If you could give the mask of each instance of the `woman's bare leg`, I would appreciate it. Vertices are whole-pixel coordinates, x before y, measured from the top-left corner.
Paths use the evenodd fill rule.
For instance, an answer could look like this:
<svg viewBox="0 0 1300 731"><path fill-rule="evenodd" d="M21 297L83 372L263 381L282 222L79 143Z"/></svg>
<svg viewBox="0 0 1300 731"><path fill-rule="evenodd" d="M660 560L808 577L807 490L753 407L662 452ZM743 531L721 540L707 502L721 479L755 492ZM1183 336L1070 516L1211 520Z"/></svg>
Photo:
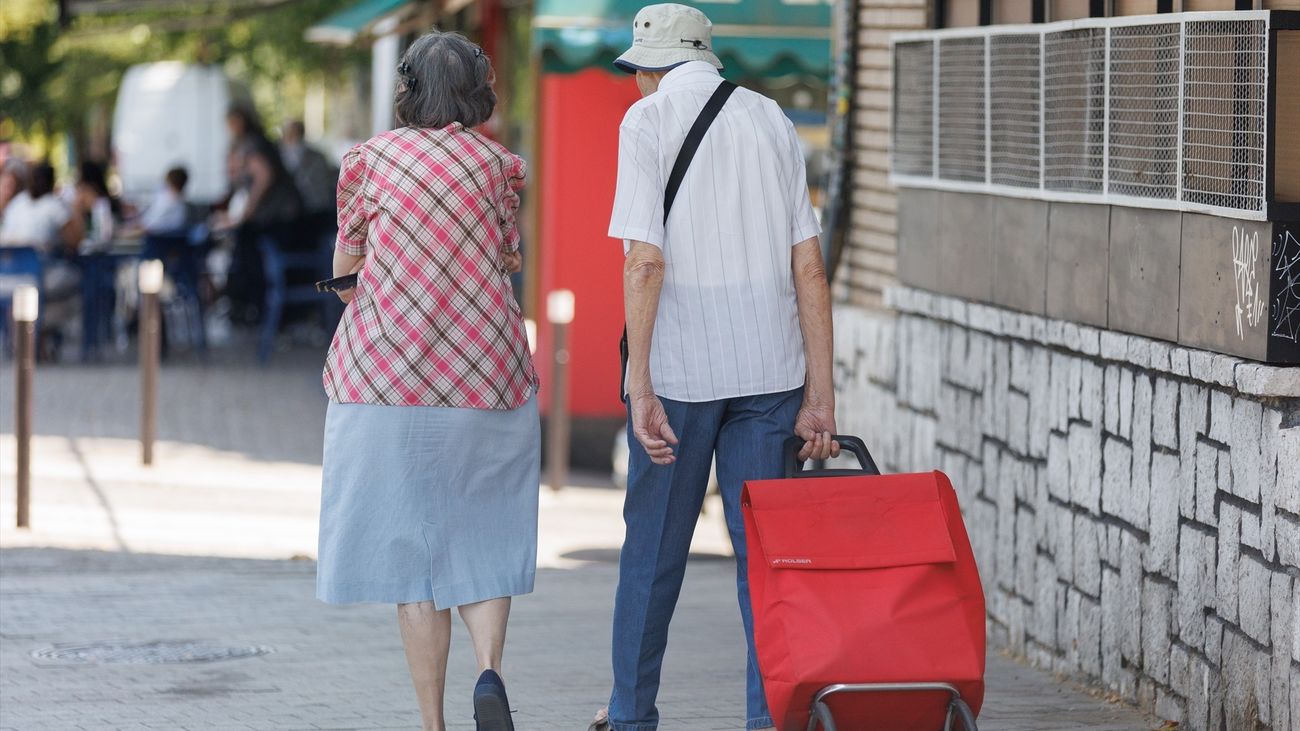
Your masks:
<svg viewBox="0 0 1300 731"><path fill-rule="evenodd" d="M450 610L436 610L432 602L398 604L398 620L410 673L416 692L423 723L423 731L445 731L443 701L451 632Z"/></svg>
<svg viewBox="0 0 1300 731"><path fill-rule="evenodd" d="M505 597L459 607L460 615L470 633L480 671L492 669L500 673L508 619L512 599Z"/></svg>

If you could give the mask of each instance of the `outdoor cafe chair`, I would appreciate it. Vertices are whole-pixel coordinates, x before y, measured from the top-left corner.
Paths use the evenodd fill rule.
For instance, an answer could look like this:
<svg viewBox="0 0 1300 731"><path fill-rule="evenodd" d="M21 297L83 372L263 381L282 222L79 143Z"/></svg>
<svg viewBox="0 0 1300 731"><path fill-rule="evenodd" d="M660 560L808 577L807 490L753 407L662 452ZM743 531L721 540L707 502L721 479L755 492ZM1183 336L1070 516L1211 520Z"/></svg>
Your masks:
<svg viewBox="0 0 1300 731"><path fill-rule="evenodd" d="M204 271L204 259L208 230L206 226L199 224L175 232L147 234L144 238L142 256L144 260L157 259L163 261L164 271L174 284L177 296L183 305L197 351L202 358L207 355L206 312L200 285Z"/></svg>
<svg viewBox="0 0 1300 731"><path fill-rule="evenodd" d="M335 232L331 227L315 234L316 245L306 250L285 250L275 236L264 232L258 240L266 285L265 306L257 350L259 363L266 366L270 362L286 305L305 304L318 306L323 326L328 330L336 321L342 304L333 296L323 296L315 289L314 281L332 277L332 261ZM290 283L290 273L295 271L310 273L312 280L304 283Z"/></svg>
<svg viewBox="0 0 1300 731"><path fill-rule="evenodd" d="M40 252L34 247L26 246L0 247L0 334L3 338L3 343L0 347L7 354L11 354L13 345L10 326L13 295L16 288L23 285L34 285L38 291L38 302L43 304L44 296L44 265ZM38 307L38 313L43 314L43 307Z"/></svg>

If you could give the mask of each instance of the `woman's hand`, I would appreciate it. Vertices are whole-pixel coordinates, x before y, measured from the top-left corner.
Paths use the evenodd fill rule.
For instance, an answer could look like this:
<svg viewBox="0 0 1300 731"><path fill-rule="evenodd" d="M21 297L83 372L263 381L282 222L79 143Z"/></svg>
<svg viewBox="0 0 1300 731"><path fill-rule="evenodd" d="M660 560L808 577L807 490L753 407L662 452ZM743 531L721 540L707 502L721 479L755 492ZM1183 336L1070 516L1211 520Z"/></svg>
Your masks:
<svg viewBox="0 0 1300 731"><path fill-rule="evenodd" d="M356 287L338 292L335 293L345 305L350 303L355 297ZM359 274L364 267L365 259L361 258L345 274Z"/></svg>
<svg viewBox="0 0 1300 731"><path fill-rule="evenodd" d="M518 251L512 252L504 252L502 255L504 268L504 272L508 274L519 273L522 269L522 254Z"/></svg>

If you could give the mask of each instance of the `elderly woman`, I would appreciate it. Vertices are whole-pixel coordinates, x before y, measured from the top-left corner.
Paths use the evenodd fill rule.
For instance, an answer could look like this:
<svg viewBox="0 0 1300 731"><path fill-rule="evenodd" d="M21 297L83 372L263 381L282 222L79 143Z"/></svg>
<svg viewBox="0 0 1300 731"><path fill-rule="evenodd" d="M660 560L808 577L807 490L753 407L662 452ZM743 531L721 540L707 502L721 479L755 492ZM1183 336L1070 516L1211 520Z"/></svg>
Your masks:
<svg viewBox="0 0 1300 731"><path fill-rule="evenodd" d="M531 592L534 584L540 449L536 372L530 357L523 320L511 292L510 274L520 266L515 216L525 173L522 160L472 129L489 119L496 103L489 60L478 47L457 34L433 32L415 41L402 59L395 109L401 128L375 136L343 157L338 188L338 233L334 266L336 275L360 273L356 287L342 296L349 304L328 354L323 383L330 398L326 424L317 593L324 602L394 602L425 730L443 730L443 692L450 637L450 608L457 607L469 631L482 674L474 693L475 716L482 731L513 729L500 670L511 597Z"/></svg>

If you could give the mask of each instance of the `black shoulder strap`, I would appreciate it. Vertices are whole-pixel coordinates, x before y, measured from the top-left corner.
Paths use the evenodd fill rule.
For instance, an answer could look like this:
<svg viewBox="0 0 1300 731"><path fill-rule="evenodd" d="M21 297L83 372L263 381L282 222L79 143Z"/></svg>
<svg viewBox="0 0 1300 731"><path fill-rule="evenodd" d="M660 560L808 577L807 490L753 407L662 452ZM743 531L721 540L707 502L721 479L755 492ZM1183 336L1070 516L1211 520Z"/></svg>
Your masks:
<svg viewBox="0 0 1300 731"><path fill-rule="evenodd" d="M663 218L666 223L674 200L689 166L705 135L732 92L736 89L736 85L724 79L703 107L684 140L676 158L665 189ZM620 379L620 397L622 401L627 402L625 387L628 363L628 349L627 332L625 326L620 343L621 374Z"/></svg>
<svg viewBox="0 0 1300 731"><path fill-rule="evenodd" d="M664 221L666 222L674 200L692 160L709 128L729 97L736 88L736 84L724 79L706 103L688 132L676 158L666 186L664 200Z"/></svg>

